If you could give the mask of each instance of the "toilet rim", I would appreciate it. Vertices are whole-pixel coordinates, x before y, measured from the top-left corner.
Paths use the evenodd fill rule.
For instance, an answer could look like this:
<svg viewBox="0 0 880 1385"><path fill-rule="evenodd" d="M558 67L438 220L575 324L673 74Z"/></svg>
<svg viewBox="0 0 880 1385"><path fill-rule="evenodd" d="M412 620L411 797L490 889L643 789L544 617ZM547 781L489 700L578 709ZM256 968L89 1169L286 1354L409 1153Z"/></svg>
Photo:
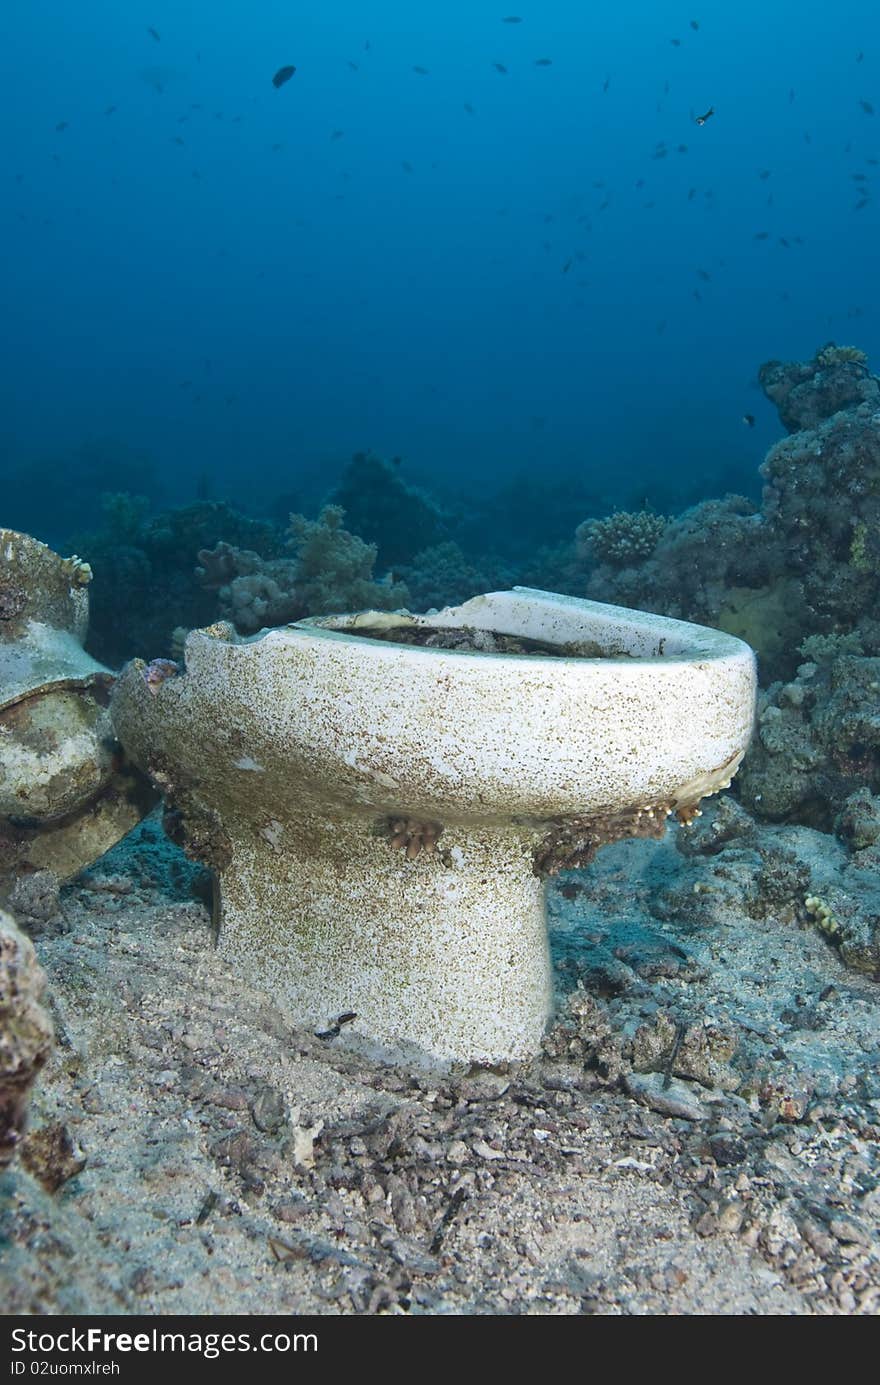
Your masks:
<svg viewBox="0 0 880 1385"><path fill-rule="evenodd" d="M525 661L530 665L549 664L558 667L562 664L632 667L634 663L675 664L751 660L755 657L749 644L724 631L652 613L516 585L510 589L481 594L461 604L426 613L371 610L308 617L284 626L267 627L249 636L239 636L225 621L191 634L242 645L300 642L297 636L335 643L357 644L364 649L404 651L416 658L441 656L466 660ZM469 627L563 646L584 642L607 643L610 651L599 655L579 654L542 655L428 647L371 638L368 630L465 628ZM529 616L536 617L540 623L530 630Z"/></svg>

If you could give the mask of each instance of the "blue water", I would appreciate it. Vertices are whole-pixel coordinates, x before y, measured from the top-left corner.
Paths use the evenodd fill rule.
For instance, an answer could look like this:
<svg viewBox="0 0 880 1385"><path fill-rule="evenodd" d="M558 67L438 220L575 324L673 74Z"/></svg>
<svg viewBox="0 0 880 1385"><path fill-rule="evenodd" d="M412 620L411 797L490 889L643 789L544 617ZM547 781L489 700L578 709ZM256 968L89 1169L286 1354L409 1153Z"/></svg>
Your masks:
<svg viewBox="0 0 880 1385"><path fill-rule="evenodd" d="M356 449L403 456L409 478L437 488L491 487L523 471L539 477L575 473L622 497L684 474L707 495L748 487L780 424L753 381L765 358L806 358L830 338L880 356L876 262L880 144L880 10L869 0L804 5L790 0L599 5L571 0L376 0L372 3L217 0L6 0L0 61L4 111L0 166L5 283L0 381L2 472L67 457L72 488L80 449L102 447L127 459L124 490L134 473L178 504L203 491L255 508L283 489L319 493ZM0 517L36 529L33 509ZM297 69L277 90L271 77L285 63Z"/></svg>

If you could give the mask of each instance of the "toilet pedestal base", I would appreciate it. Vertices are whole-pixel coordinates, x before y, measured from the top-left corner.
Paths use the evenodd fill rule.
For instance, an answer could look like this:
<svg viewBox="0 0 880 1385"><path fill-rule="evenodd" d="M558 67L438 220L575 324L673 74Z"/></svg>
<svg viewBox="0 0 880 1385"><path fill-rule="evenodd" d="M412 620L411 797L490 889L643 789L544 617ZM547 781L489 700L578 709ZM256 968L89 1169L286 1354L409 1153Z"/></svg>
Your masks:
<svg viewBox="0 0 880 1385"><path fill-rule="evenodd" d="M532 873L531 840L508 829L446 827L436 850L409 859L372 820L311 818L268 822L231 834L232 860L219 877L219 951L247 980L265 990L296 1025L326 1031L342 1013L357 1015L345 1028L411 1060L423 1052L426 1061L495 1061L537 1053L550 1012L552 991L543 883Z"/></svg>

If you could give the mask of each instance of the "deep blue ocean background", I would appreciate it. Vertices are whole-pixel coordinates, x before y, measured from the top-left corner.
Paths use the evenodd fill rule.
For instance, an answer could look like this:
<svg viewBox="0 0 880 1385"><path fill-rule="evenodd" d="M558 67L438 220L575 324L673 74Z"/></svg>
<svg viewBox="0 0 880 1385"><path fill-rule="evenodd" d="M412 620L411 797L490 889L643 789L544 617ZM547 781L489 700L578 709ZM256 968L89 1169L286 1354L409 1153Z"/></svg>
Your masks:
<svg viewBox="0 0 880 1385"><path fill-rule="evenodd" d="M443 2L240 0L6 0L2 41L4 310L0 476L17 474L2 521L58 540L58 507L77 494L79 457L102 452L119 463L121 485L175 505L205 494L255 511L283 491L313 511L354 450L403 457L407 479L439 495L491 489L517 476L588 479L602 507L737 490L757 495L757 466L781 426L754 382L757 366L769 357L806 358L830 338L880 356L877 261L880 158L880 18L875 0L803 5L790 0L597 5L564 0L447 0ZM67 459L61 493L43 494L47 459ZM297 73L277 89L271 78L286 63ZM34 494L22 499L22 466L34 475Z"/></svg>

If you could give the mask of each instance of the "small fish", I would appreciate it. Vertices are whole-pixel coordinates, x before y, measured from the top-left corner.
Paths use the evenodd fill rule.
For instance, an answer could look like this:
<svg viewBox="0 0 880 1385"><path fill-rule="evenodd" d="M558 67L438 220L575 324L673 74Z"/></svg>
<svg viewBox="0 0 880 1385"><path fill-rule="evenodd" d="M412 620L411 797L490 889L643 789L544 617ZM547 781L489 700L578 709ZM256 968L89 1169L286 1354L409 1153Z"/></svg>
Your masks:
<svg viewBox="0 0 880 1385"><path fill-rule="evenodd" d="M696 188L691 187L688 192L687 199L690 203L695 198L696 194Z"/></svg>
<svg viewBox="0 0 880 1385"><path fill-rule="evenodd" d="M508 70L506 66L499 62L494 62L492 65L499 74L504 75L508 75Z"/></svg>
<svg viewBox="0 0 880 1385"><path fill-rule="evenodd" d="M419 75L429 75L429 70L421 65L413 65L412 70L415 73Z"/></svg>
<svg viewBox="0 0 880 1385"><path fill-rule="evenodd" d="M857 55L856 59L856 63L861 63L864 58L864 54L861 50Z"/></svg>
<svg viewBox="0 0 880 1385"><path fill-rule="evenodd" d="M607 93L610 85L610 76L606 76L603 83L602 88L603 93Z"/></svg>
<svg viewBox="0 0 880 1385"><path fill-rule="evenodd" d="M562 273L567 274L572 267L573 263L573 259L569 258L562 267Z"/></svg>
<svg viewBox="0 0 880 1385"><path fill-rule="evenodd" d="M184 146L185 142L183 138L180 135L173 137L173 142L180 146Z"/></svg>
<svg viewBox="0 0 880 1385"><path fill-rule="evenodd" d="M672 46L679 47L681 46L681 40L677 38L670 39L670 43Z"/></svg>
<svg viewBox="0 0 880 1385"><path fill-rule="evenodd" d="M278 69L272 79L273 86L278 89L290 80L296 71L295 65L285 65Z"/></svg>
<svg viewBox="0 0 880 1385"><path fill-rule="evenodd" d="M328 1029L321 1031L315 1031L315 1037L326 1041L336 1037L340 1034L342 1027L350 1023L357 1018L357 1012L345 1012L338 1016Z"/></svg>
<svg viewBox="0 0 880 1385"><path fill-rule="evenodd" d="M751 429L755 426L755 417L748 413L742 414L742 422Z"/></svg>
<svg viewBox="0 0 880 1385"><path fill-rule="evenodd" d="M105 109L104 114L105 116L109 116L116 112L117 108L117 105L111 105Z"/></svg>
<svg viewBox="0 0 880 1385"><path fill-rule="evenodd" d="M541 67L548 67L553 64L553 60L543 56L542 58L536 59L534 65Z"/></svg>
<svg viewBox="0 0 880 1385"><path fill-rule="evenodd" d="M762 241L768 239L770 233L766 231L762 231L754 234L753 239Z"/></svg>
<svg viewBox="0 0 880 1385"><path fill-rule="evenodd" d="M778 239L778 243L785 248L790 248L790 241L786 237L780 236Z"/></svg>
<svg viewBox="0 0 880 1385"><path fill-rule="evenodd" d="M55 129L58 132L62 132L68 128L69 128L69 121L63 120L56 124Z"/></svg>
<svg viewBox="0 0 880 1385"><path fill-rule="evenodd" d="M698 20L692 19L690 22L690 28L695 31L699 30L700 25Z"/></svg>
<svg viewBox="0 0 880 1385"><path fill-rule="evenodd" d="M692 292L692 295L697 302L703 302L702 295L698 289L694 289Z"/></svg>
<svg viewBox="0 0 880 1385"><path fill-rule="evenodd" d="M405 160L401 162L401 166L404 171L409 174L412 174L414 170L412 164Z"/></svg>
<svg viewBox="0 0 880 1385"><path fill-rule="evenodd" d="M468 115L475 115L475 109L469 102L465 102L463 108Z"/></svg>
<svg viewBox="0 0 880 1385"><path fill-rule="evenodd" d="M359 65L349 59L347 64L350 69L354 71L359 71Z"/></svg>
<svg viewBox="0 0 880 1385"><path fill-rule="evenodd" d="M795 97L795 92L794 88L789 88L788 98L789 104L793 104Z"/></svg>
<svg viewBox="0 0 880 1385"><path fill-rule="evenodd" d="M706 282L710 282L711 278L710 274L706 271L702 269L698 269L696 272L699 278Z"/></svg>
<svg viewBox="0 0 880 1385"><path fill-rule="evenodd" d="M501 22L508 24L517 24L522 22L522 17L515 15L511 15L503 18Z"/></svg>
<svg viewBox="0 0 880 1385"><path fill-rule="evenodd" d="M332 142L339 139L344 136L344 131L341 129L334 129L331 134L330 138Z"/></svg>
<svg viewBox="0 0 880 1385"><path fill-rule="evenodd" d="M854 207L854 211L858 211L862 210L869 205L869 200L866 196L857 202Z"/></svg>
<svg viewBox="0 0 880 1385"><path fill-rule="evenodd" d="M705 125L710 118L714 115L714 107L710 107L704 114L695 117L695 123L699 126Z"/></svg>
<svg viewBox="0 0 880 1385"><path fill-rule="evenodd" d="M684 144L679 144L676 148L676 153L683 154L688 152L688 146Z"/></svg>
<svg viewBox="0 0 880 1385"><path fill-rule="evenodd" d="M863 99L858 103L865 114L874 115L874 108L871 102Z"/></svg>
<svg viewBox="0 0 880 1385"><path fill-rule="evenodd" d="M161 37L159 33L155 28L151 26L147 26L147 31L150 35L155 41L159 42L161 41Z"/></svg>

